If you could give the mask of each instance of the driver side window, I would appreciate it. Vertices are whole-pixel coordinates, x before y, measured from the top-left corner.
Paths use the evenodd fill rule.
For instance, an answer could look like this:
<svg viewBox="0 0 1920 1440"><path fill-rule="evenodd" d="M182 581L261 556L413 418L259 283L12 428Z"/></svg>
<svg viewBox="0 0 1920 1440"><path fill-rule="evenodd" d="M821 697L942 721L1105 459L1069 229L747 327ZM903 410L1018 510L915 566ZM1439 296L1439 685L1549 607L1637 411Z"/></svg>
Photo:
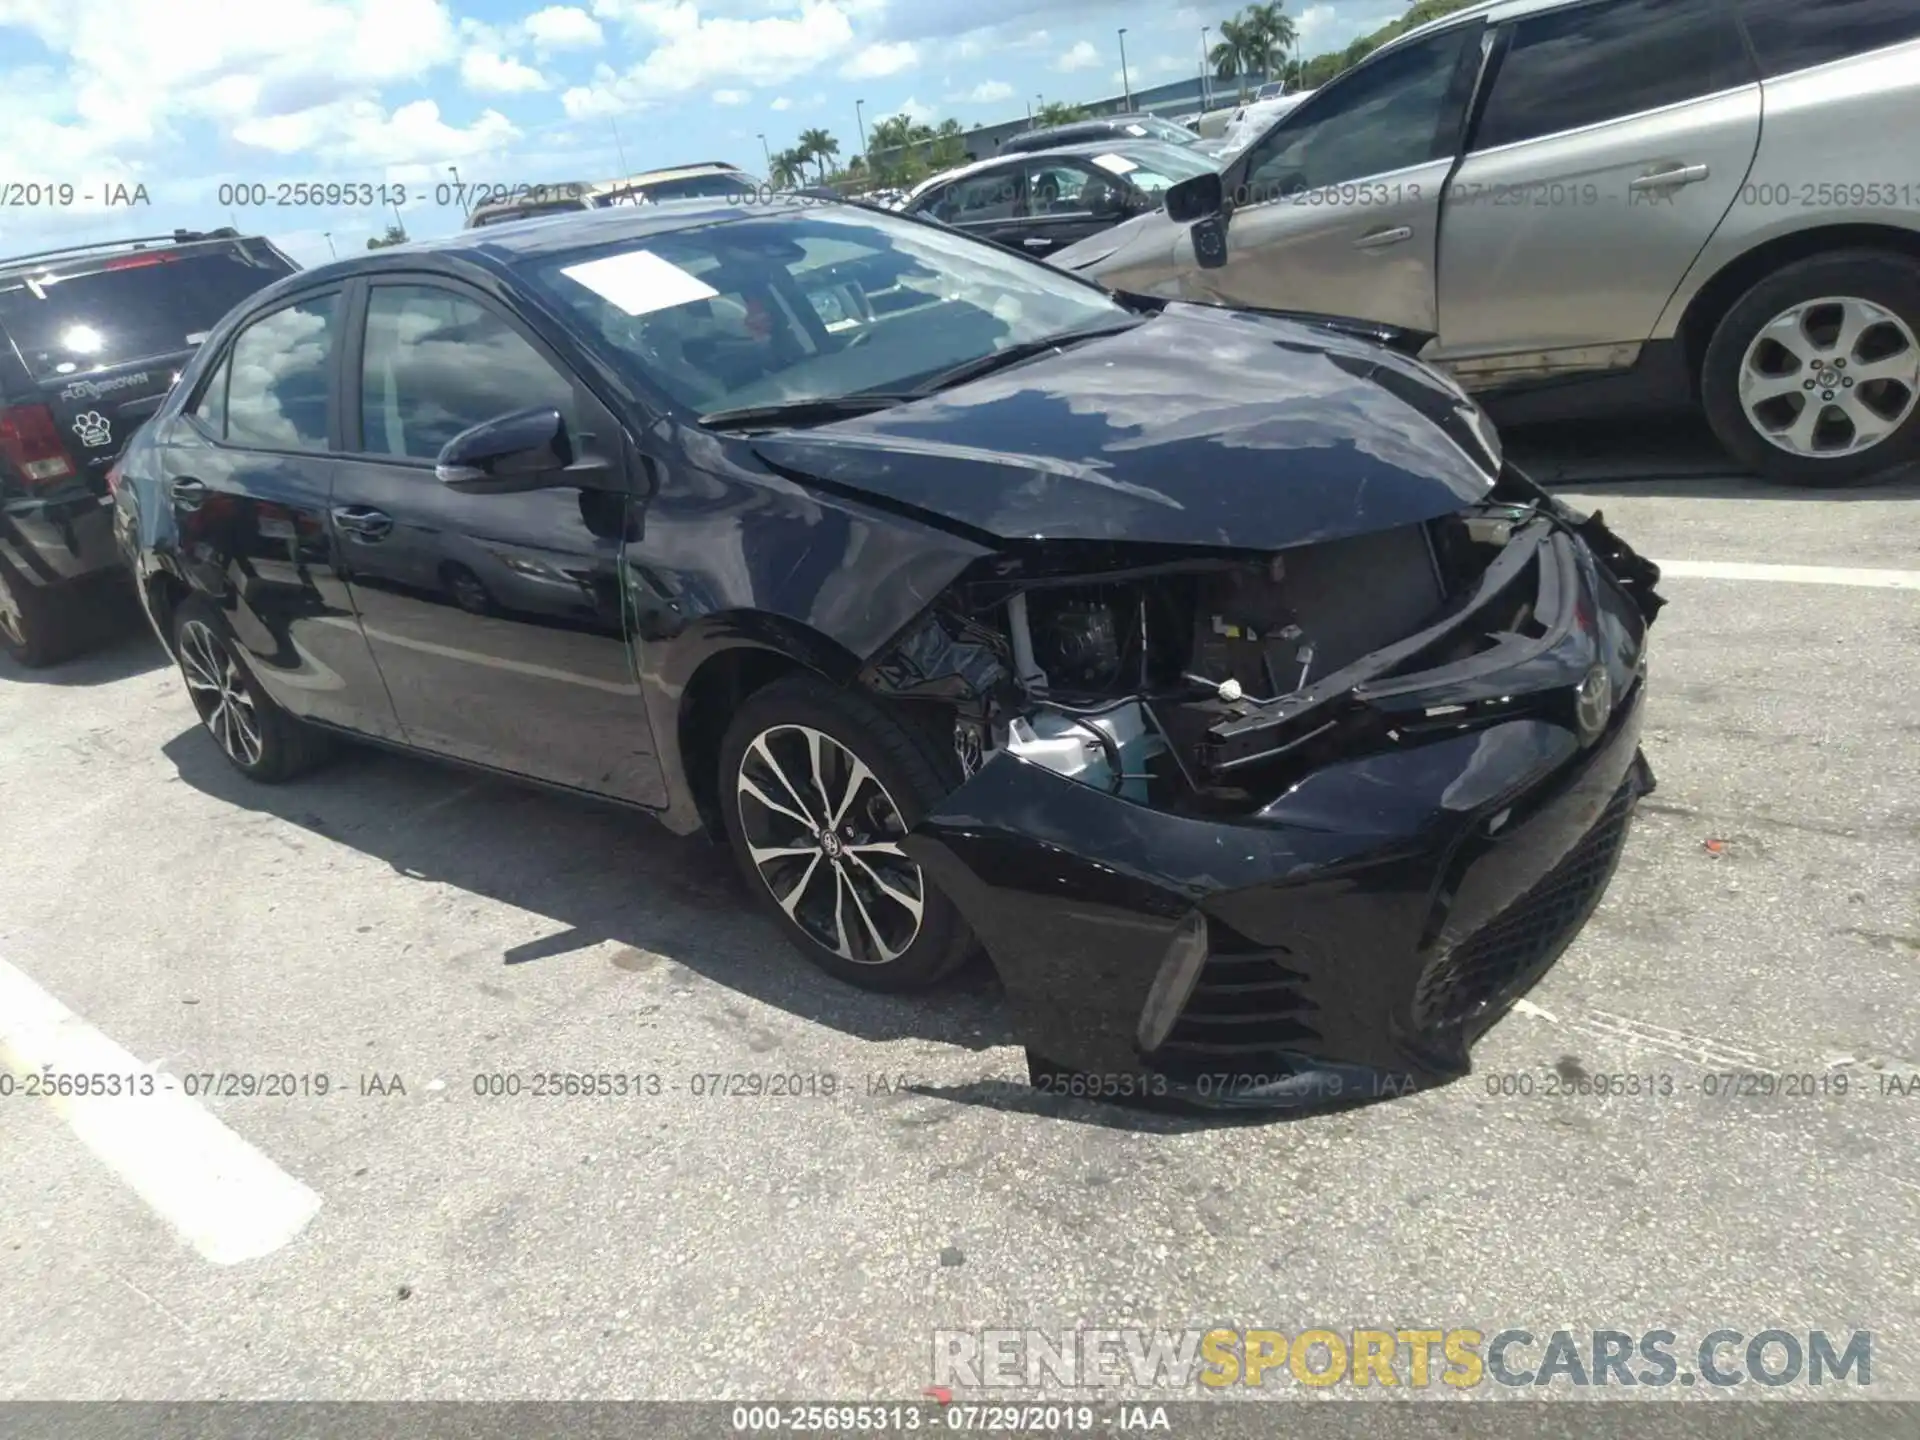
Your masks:
<svg viewBox="0 0 1920 1440"><path fill-rule="evenodd" d="M1462 87L1455 84L1464 48L1481 33L1477 26L1461 26L1363 63L1285 119L1250 150L1240 204L1258 203L1291 194L1365 179L1418 165L1451 153L1457 142Z"/></svg>

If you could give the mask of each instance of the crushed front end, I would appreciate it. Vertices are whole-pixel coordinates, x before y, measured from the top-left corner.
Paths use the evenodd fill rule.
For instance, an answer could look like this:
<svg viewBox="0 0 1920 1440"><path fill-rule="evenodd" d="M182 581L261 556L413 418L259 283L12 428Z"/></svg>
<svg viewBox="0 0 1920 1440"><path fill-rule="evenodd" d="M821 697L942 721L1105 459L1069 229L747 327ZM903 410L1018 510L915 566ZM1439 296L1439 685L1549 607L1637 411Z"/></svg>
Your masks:
<svg viewBox="0 0 1920 1440"><path fill-rule="evenodd" d="M1440 519L1263 554L1083 542L1010 545L973 568L866 670L867 685L896 699L936 701L951 718L964 782L914 828L904 846L960 908L992 957L1035 1070L1080 1079L1084 1093L1234 1106L1318 1106L1402 1093L1466 1073L1470 1044L1550 967L1596 907L1618 861L1636 802L1653 784L1638 745L1657 572L1594 518L1578 516L1507 466L1485 501Z"/></svg>

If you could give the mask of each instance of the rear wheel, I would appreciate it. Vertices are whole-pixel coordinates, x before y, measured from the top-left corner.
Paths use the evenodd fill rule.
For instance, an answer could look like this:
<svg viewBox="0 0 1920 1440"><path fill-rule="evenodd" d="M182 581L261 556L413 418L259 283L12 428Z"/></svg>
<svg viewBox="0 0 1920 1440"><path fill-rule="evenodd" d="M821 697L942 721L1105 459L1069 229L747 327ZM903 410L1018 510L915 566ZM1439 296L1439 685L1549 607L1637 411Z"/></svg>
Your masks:
<svg viewBox="0 0 1920 1440"><path fill-rule="evenodd" d="M898 843L958 779L932 737L876 703L811 676L797 676L756 691L739 709L721 746L721 807L735 858L762 908L797 948L824 971L863 988L898 992L931 985L963 964L974 940L958 912Z"/></svg>
<svg viewBox="0 0 1920 1440"><path fill-rule="evenodd" d="M1715 330L1702 365L1701 392L1707 419L1724 446L1764 478L1779 483L1816 486L1844 485L1873 477L1920 457L1920 263L1878 251L1855 251L1819 256L1785 267L1756 285L1734 305Z"/></svg>
<svg viewBox="0 0 1920 1440"><path fill-rule="evenodd" d="M240 657L224 617L206 601L195 596L180 605L173 616L173 646L190 698L202 723L233 767L251 778L269 783L287 780L310 768L328 750L326 737L299 722L268 696Z"/></svg>
<svg viewBox="0 0 1920 1440"><path fill-rule="evenodd" d="M0 559L0 648L18 663L29 668L41 668L66 657L73 649L75 637L70 618L62 607L60 594L53 588L31 584L5 561Z"/></svg>

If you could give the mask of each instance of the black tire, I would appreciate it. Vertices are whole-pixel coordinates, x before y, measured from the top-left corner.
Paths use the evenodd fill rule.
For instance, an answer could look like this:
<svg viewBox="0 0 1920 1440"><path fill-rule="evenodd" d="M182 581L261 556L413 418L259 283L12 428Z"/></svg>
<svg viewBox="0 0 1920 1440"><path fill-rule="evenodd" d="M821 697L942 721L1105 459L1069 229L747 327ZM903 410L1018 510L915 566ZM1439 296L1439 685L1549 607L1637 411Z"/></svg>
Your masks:
<svg viewBox="0 0 1920 1440"><path fill-rule="evenodd" d="M1721 319L1705 352L1700 375L1700 392L1707 421L1726 450L1770 483L1818 487L1850 485L1881 476L1920 457L1920 403L1914 403L1893 433L1861 450L1827 457L1790 452L1765 436L1748 413L1740 394L1740 375L1750 347L1769 323L1801 303L1832 297L1866 300L1900 318L1911 337L1920 337L1920 262L1883 251L1853 250L1820 255L1783 267L1749 289ZM1883 383L1874 394L1895 415L1905 387ZM1780 420L1798 412L1793 396L1770 402L1769 415ZM1876 340L1892 335L1891 327L1879 327ZM1836 420L1833 434L1846 434Z"/></svg>
<svg viewBox="0 0 1920 1440"><path fill-rule="evenodd" d="M59 589L31 584L4 560L0 560L0 648L24 668L43 668L68 657L76 647L76 630Z"/></svg>
<svg viewBox="0 0 1920 1440"><path fill-rule="evenodd" d="M441 567L441 578L455 604L463 611L478 616L493 616L500 608L486 585L472 569L458 562L448 561Z"/></svg>
<svg viewBox="0 0 1920 1440"><path fill-rule="evenodd" d="M908 830L961 781L957 762L932 733L867 696L835 687L812 675L796 675L754 692L736 713L722 742L718 793L729 843L755 900L796 948L818 967L851 984L876 991L911 991L931 986L965 963L976 941L956 908L912 861L873 848ZM817 732L865 767L875 785L862 781L850 798L843 782L857 774L833 748L823 745L821 766L830 800L839 801L844 821L831 840L811 838L796 822L794 800L817 831L834 810L813 784L809 731ZM754 846L795 846L801 853L771 859L764 873L750 850ZM742 790L742 771L763 795L772 791L787 813L776 813ZM777 884L794 903L791 914L774 890ZM919 899L919 915L896 896ZM788 788L781 794L777 776L788 775Z"/></svg>
<svg viewBox="0 0 1920 1440"><path fill-rule="evenodd" d="M193 596L180 603L172 618L172 647L197 715L225 758L242 774L262 783L279 783L296 777L323 759L331 750L329 737L297 720L263 691L245 659L222 613L202 597ZM236 696L245 702L224 718L220 712L223 704L231 705ZM207 688L210 680L225 686L216 694Z"/></svg>

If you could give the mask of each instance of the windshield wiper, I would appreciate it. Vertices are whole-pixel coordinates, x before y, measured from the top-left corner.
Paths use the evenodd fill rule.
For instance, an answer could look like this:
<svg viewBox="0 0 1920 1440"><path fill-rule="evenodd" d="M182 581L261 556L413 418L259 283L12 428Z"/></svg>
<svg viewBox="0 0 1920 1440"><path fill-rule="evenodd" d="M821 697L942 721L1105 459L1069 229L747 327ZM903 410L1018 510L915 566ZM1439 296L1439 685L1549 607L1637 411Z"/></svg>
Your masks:
<svg viewBox="0 0 1920 1440"><path fill-rule="evenodd" d="M701 415L700 423L711 428L743 428L758 425L796 426L827 423L833 420L858 416L891 407L919 397L911 394L866 392L841 396L823 396L719 410Z"/></svg>
<svg viewBox="0 0 1920 1440"><path fill-rule="evenodd" d="M1142 323L1137 318L1121 324L1108 323L1064 331L1039 339L1022 342L979 356L938 373L909 392L917 399L1018 363L1083 341L1124 332Z"/></svg>

